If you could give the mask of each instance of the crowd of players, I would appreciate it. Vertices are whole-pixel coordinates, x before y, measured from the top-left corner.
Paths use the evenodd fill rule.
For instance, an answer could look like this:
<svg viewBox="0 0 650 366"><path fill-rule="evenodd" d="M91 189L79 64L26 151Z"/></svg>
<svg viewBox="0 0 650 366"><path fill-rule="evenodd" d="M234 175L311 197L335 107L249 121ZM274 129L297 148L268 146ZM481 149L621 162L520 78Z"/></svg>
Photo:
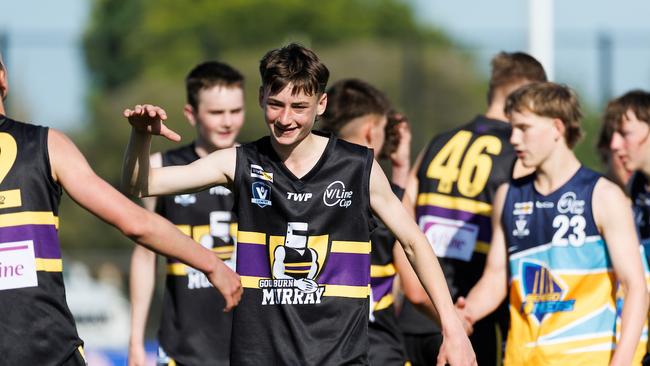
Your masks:
<svg viewBox="0 0 650 366"><path fill-rule="evenodd" d="M144 198L145 211L130 202L93 173L81 154L61 132L10 120L0 101L0 307L6 310L0 322L0 352L7 365L84 365L83 348L65 301L57 229L61 187L82 205L142 245L134 248L130 274L132 313L129 355L130 366L145 365L144 331L155 284L156 251L167 257L167 272L159 334L158 365L474 365L640 365L646 355L649 275L645 246L650 242L650 92L635 90L611 101L606 107L598 147L607 178L583 166L571 151L581 136L581 110L575 92L565 85L548 82L542 64L524 52L500 53L493 58L486 110L464 125L433 137L411 165L409 122L379 89L360 79L343 79L326 88L330 72L311 50L294 44L267 52L260 63L259 101L270 135L245 145L235 142L245 119L244 77L232 66L214 61L199 64L187 75L184 115L197 132L193 142L176 149L149 155L152 134L178 141L180 136L165 126L166 111L154 105L137 105L124 113L132 127L123 168L123 190ZM0 90L3 101L8 91L6 71L0 62ZM388 180L376 160L385 160L391 174Z"/></svg>

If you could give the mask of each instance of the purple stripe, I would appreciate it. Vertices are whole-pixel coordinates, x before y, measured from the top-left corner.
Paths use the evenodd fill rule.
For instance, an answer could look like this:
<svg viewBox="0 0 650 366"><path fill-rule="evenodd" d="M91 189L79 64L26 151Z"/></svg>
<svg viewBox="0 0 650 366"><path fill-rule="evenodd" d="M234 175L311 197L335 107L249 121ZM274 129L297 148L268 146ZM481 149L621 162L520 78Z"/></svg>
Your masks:
<svg viewBox="0 0 650 366"><path fill-rule="evenodd" d="M270 264L267 252L267 246L265 245L242 243L241 242L237 244L237 263L236 265L237 271L240 275L270 278L270 269L269 271Z"/></svg>
<svg viewBox="0 0 650 366"><path fill-rule="evenodd" d="M30 240L34 241L35 256L38 258L53 259L61 259L61 251L57 231L54 225L20 225L22 226L0 227L0 242L8 242Z"/></svg>
<svg viewBox="0 0 650 366"><path fill-rule="evenodd" d="M368 286L370 277L370 254L330 253L323 269L318 277L318 283L323 284L343 285L354 286Z"/></svg>
<svg viewBox="0 0 650 366"><path fill-rule="evenodd" d="M478 240L490 243L492 234L491 219L492 218L464 211L442 208L441 207L425 205L426 206L418 206L416 210L416 214L418 218L425 215L430 215L453 220L458 220L471 223L476 225L479 227Z"/></svg>
<svg viewBox="0 0 650 366"><path fill-rule="evenodd" d="M392 291L394 279L394 276L389 276L387 277L371 277L371 288L373 296L374 301L378 301Z"/></svg>

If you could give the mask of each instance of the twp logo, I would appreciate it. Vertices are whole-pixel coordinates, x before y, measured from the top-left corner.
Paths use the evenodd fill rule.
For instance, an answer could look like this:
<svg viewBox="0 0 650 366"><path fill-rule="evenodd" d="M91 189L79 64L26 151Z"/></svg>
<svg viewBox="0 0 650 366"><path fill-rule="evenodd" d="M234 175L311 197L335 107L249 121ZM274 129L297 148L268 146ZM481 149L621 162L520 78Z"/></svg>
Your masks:
<svg viewBox="0 0 650 366"><path fill-rule="evenodd" d="M301 193L287 192L287 199L299 202L305 202L312 198L312 193Z"/></svg>

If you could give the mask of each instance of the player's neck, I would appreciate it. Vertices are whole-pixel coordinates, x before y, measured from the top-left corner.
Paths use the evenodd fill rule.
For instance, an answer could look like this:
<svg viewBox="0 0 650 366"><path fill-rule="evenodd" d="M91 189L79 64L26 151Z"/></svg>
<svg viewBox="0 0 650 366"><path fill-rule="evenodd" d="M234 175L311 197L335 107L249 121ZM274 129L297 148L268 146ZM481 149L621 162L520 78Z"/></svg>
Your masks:
<svg viewBox="0 0 650 366"><path fill-rule="evenodd" d="M566 147L562 147L553 152L544 162L537 167L535 179L535 187L539 193L546 195L553 192L562 186L572 178L580 167L581 163L576 157L572 150Z"/></svg>
<svg viewBox="0 0 650 366"><path fill-rule="evenodd" d="M5 107L4 109L4 104L1 98L0 99L0 113L1 115L5 115L6 117Z"/></svg>
<svg viewBox="0 0 650 366"><path fill-rule="evenodd" d="M505 102L500 100L496 101L496 100L489 105L487 110L484 115L487 118L504 122L508 123L508 119L504 112Z"/></svg>
<svg viewBox="0 0 650 366"><path fill-rule="evenodd" d="M295 145L281 145L272 140L272 146L285 165L296 177L300 178L307 174L316 164L324 152L329 140L328 138L320 136L311 133Z"/></svg>

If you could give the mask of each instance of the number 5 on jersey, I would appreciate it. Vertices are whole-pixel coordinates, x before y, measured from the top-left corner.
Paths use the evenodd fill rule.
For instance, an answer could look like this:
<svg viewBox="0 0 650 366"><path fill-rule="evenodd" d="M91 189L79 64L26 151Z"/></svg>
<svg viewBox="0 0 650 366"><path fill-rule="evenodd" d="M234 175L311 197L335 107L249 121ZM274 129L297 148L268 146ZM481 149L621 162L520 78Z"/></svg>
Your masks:
<svg viewBox="0 0 650 366"><path fill-rule="evenodd" d="M455 182L458 192L466 197L475 197L484 189L492 169L492 158L488 155L496 155L500 153L502 148L502 143L496 136L486 135L478 137L475 141L470 144L473 134L468 131L460 131L447 142L430 163L427 172L427 178L439 180L437 190L442 193L450 193Z"/></svg>

